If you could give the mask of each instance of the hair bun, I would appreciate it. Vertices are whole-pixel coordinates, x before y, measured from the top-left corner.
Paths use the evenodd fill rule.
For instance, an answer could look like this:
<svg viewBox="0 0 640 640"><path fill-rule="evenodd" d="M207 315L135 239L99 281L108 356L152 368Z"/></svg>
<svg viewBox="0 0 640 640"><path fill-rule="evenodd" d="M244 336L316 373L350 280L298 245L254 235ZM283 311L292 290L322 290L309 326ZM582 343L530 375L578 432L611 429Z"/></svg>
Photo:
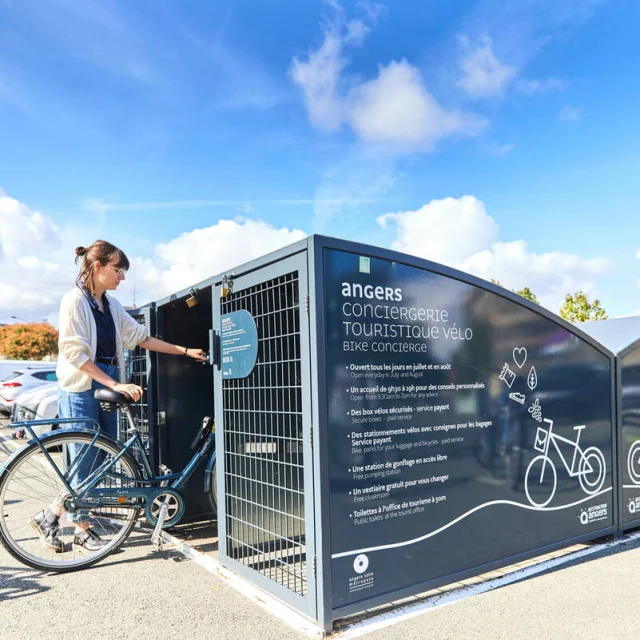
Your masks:
<svg viewBox="0 0 640 640"><path fill-rule="evenodd" d="M86 255L87 251L88 250L84 247L80 246L76 248L75 252L77 257L81 257Z"/></svg>

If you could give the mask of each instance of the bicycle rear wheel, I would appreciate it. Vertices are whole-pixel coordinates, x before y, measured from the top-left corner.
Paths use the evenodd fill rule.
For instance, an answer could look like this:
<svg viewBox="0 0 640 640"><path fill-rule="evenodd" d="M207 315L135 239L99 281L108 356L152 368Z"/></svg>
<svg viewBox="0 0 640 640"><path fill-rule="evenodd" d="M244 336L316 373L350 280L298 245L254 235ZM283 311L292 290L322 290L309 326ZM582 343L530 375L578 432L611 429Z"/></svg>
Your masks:
<svg viewBox="0 0 640 640"><path fill-rule="evenodd" d="M33 516L54 505L61 506L70 495L57 472L69 480L69 472L73 473L73 467L69 469L66 455L70 445L81 446L91 474L103 463L114 458L122 449L122 445L100 435L93 443L94 434L72 430L49 436L41 442L50 458L43 453L37 442L31 442L18 452L0 474L0 541L11 554L22 563L40 570L67 572L87 567L106 557L122 544L133 528L140 509L97 505L90 509L78 509L73 515L65 510L59 518L57 535L63 547L53 550L43 543L32 522ZM127 452L101 480L97 488L133 487L140 476L138 465ZM107 543L100 549L92 552L74 543L77 522L87 526ZM113 472L131 479L115 477ZM70 483L75 484L72 476Z"/></svg>

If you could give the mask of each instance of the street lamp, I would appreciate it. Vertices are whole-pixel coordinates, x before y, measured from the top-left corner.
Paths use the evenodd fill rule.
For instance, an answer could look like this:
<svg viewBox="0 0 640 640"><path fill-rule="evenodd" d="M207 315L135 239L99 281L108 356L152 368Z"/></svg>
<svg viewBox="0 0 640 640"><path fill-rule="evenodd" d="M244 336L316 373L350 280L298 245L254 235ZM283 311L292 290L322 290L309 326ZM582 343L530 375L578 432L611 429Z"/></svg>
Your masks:
<svg viewBox="0 0 640 640"><path fill-rule="evenodd" d="M11 314L10 318L16 320L20 322L26 323L35 322L31 320L27 320L17 316ZM46 318L41 319L43 320L36 321L39 322L47 322Z"/></svg>

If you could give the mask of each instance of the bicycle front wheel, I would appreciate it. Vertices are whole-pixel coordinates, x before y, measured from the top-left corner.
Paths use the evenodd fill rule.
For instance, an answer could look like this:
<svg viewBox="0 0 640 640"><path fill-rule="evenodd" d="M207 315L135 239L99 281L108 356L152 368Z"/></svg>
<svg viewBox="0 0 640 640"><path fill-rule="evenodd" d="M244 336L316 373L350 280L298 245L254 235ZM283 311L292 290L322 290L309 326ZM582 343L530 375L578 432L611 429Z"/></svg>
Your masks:
<svg viewBox="0 0 640 640"><path fill-rule="evenodd" d="M46 540L37 526L38 515L45 509L61 508L70 495L59 475L63 475L75 487L73 465L68 464L68 451L75 451L77 455L84 455L84 468L90 476L96 469L116 456L123 449L120 444L102 436L93 441L94 434L72 430L49 436L41 442L48 455L43 452L37 442L30 443L20 450L0 475L0 541L11 554L22 563L40 570L64 572L85 568L103 559L122 544L133 528L140 508L131 508L96 505L90 509L79 509L72 514L64 509L58 520L53 542ZM101 480L96 488L119 488L135 486L134 480L140 478L139 466L126 452ZM88 528L105 543L98 549L89 550L76 536L81 528Z"/></svg>
<svg viewBox="0 0 640 640"><path fill-rule="evenodd" d="M555 466L551 460L545 455L539 455L531 461L525 473L524 485L527 498L532 505L539 508L545 508L551 501L555 493L557 485L557 476Z"/></svg>

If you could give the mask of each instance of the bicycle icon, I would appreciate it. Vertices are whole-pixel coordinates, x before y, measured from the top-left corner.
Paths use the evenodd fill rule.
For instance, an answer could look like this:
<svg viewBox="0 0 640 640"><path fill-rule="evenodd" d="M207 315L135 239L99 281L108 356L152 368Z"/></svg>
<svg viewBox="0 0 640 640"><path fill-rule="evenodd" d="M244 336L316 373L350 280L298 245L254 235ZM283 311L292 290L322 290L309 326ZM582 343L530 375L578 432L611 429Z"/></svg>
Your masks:
<svg viewBox="0 0 640 640"><path fill-rule="evenodd" d="M600 491L604 483L606 475L606 464L604 456L601 450L594 446L589 447L584 450L579 446L580 437L585 425L574 426L573 429L577 431L576 439L573 441L553 433L553 421L544 417L544 422L548 423L548 429L538 426L534 448L542 454L533 458L526 470L524 485L527 498L532 505L538 507L544 507L551 502L557 487L557 477L556 466L548 453L552 442L570 477L577 477L584 492L589 495L594 495ZM559 446L559 442L571 445L575 451L569 465Z"/></svg>

